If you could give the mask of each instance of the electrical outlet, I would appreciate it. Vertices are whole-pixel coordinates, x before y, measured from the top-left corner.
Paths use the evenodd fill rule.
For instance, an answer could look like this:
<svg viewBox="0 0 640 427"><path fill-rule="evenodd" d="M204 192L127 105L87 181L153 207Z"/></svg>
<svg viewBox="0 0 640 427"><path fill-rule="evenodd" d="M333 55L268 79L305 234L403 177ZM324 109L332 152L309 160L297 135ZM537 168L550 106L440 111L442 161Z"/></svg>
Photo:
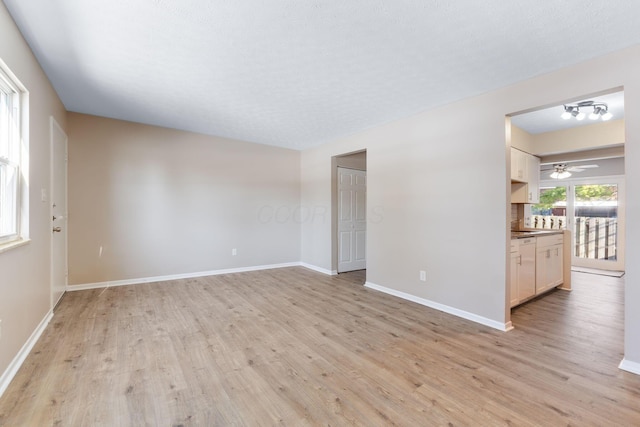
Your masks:
<svg viewBox="0 0 640 427"><path fill-rule="evenodd" d="M426 271L420 271L419 273L420 281L426 281Z"/></svg>
<svg viewBox="0 0 640 427"><path fill-rule="evenodd" d="M234 247L231 251L232 256L236 256L237 254L237 249L235 248Z"/></svg>

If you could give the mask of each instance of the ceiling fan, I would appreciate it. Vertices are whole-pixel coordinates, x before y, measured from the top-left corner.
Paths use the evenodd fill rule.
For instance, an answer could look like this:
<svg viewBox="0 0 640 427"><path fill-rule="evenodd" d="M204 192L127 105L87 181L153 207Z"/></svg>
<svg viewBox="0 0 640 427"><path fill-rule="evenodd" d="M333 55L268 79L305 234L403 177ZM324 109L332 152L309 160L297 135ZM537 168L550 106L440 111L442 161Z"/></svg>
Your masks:
<svg viewBox="0 0 640 427"><path fill-rule="evenodd" d="M552 170L552 172L549 176L555 179L562 179L570 177L572 174L572 172L581 172L587 169L596 168L599 166L595 164L583 165L569 166L565 163L558 164L553 164L551 169L542 169L543 171L547 171Z"/></svg>

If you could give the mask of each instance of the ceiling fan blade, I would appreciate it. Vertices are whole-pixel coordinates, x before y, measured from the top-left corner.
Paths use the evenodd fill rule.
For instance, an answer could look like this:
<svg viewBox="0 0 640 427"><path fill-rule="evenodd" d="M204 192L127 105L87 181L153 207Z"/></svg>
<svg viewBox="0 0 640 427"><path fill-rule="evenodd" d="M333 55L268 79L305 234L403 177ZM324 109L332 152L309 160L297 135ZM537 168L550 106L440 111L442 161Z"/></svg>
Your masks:
<svg viewBox="0 0 640 427"><path fill-rule="evenodd" d="M565 170L572 172L580 172L585 170L586 169L597 168L598 166L599 165L592 164L590 165L580 165L567 167L567 169Z"/></svg>

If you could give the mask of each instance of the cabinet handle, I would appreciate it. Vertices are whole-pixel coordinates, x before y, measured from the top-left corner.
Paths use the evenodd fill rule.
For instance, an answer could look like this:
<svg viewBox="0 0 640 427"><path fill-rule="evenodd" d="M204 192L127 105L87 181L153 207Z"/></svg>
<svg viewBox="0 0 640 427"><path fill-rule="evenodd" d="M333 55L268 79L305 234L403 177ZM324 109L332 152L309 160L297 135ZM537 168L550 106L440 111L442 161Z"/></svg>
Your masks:
<svg viewBox="0 0 640 427"><path fill-rule="evenodd" d="M518 260L517 264L519 265L522 265L522 255L520 255L518 256Z"/></svg>
<svg viewBox="0 0 640 427"><path fill-rule="evenodd" d="M546 258L550 258L551 257L550 252L551 252L549 248L547 251Z"/></svg>

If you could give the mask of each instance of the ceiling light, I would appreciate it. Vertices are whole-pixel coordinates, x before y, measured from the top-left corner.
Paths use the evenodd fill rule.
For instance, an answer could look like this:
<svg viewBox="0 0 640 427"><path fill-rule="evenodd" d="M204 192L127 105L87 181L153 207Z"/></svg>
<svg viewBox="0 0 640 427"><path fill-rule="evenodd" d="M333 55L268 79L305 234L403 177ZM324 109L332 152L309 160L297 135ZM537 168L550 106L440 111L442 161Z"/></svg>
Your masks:
<svg viewBox="0 0 640 427"><path fill-rule="evenodd" d="M556 179L563 179L567 178L571 176L571 173L567 171L557 172L559 171L555 171L550 174L550 176L551 178Z"/></svg>
<svg viewBox="0 0 640 427"><path fill-rule="evenodd" d="M610 120L613 116L608 110L608 105L602 102L588 101L584 101L571 105L563 105L564 111L561 115L561 119L568 120L572 117L579 121L583 120L587 115L579 109L583 108L592 107L593 111L589 115L589 120L598 120L599 118L605 121Z"/></svg>
<svg viewBox="0 0 640 427"><path fill-rule="evenodd" d="M557 164L555 165L554 166L554 170L550 175L551 178L556 179L564 179L569 177L573 174L567 171L567 165L565 164Z"/></svg>
<svg viewBox="0 0 640 427"><path fill-rule="evenodd" d="M602 107L598 106L594 106L593 112L590 114L589 115L589 119L591 120L595 120L599 119L601 115L603 110Z"/></svg>
<svg viewBox="0 0 640 427"><path fill-rule="evenodd" d="M564 113L562 113L561 118L565 120L567 120L571 118L572 116L573 107L564 105L564 109L565 109Z"/></svg>

